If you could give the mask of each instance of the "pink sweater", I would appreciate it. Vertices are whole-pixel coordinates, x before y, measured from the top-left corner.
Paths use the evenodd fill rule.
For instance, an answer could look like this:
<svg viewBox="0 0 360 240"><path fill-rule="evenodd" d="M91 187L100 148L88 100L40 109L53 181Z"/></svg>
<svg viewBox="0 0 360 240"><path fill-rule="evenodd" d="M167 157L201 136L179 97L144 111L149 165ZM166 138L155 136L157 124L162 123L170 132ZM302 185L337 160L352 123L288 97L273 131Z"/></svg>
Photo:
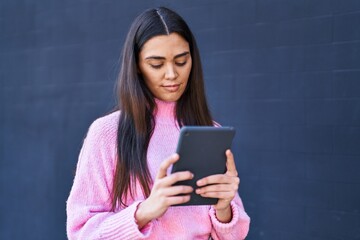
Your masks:
<svg viewBox="0 0 360 240"><path fill-rule="evenodd" d="M214 239L244 239L248 233L250 220L243 207L240 197L238 195L231 203L233 215L231 222L225 224L218 221L215 215L215 210L210 206L192 206L170 207L164 215L157 219L150 222L143 228L139 230L134 217L137 206L145 198L139 189L136 199L128 199L127 203L128 207L111 212L111 204L110 195L112 191L113 179L116 163L116 141L119 112L114 113L98 119L91 125L80 153L73 185L67 203L67 233L69 239L83 239L87 240L98 239L165 239L179 239L183 240L192 239L209 239L210 235ZM158 108L156 116L156 124L154 132L149 144L147 155L148 163L152 177L154 178L161 162L175 152L179 133L179 128L174 119L174 110L175 104L156 100Z"/></svg>

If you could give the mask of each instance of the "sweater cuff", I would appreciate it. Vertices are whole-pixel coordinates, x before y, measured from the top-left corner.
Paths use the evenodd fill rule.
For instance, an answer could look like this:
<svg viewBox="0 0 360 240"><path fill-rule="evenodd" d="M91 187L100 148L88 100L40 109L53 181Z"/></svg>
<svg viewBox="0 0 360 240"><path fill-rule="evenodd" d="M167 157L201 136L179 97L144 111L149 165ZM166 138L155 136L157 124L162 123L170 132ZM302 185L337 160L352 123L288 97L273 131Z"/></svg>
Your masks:
<svg viewBox="0 0 360 240"><path fill-rule="evenodd" d="M149 233L151 232L152 226L152 221L151 221L148 223L140 229L140 231L143 235L144 233L144 237L148 237ZM136 208L134 214L133 213L135 224L136 222L137 227L139 227L137 221L135 217L136 212L139 206L142 201L137 201L135 205L136 205Z"/></svg>
<svg viewBox="0 0 360 240"><path fill-rule="evenodd" d="M214 207L212 205L209 211L210 218L213 226L216 232L227 233L229 233L233 231L233 228L237 223L239 219L239 213L237 205L233 202L230 203L230 204L232 212L232 220L228 223L223 223L218 220L216 216L216 211Z"/></svg>
<svg viewBox="0 0 360 240"><path fill-rule="evenodd" d="M135 213L139 204L142 202L140 201L136 201L126 208L114 214L114 216L106 220L106 226L102 232L101 237L105 239L107 238L120 237L128 239L142 239L146 238L150 235L153 223L151 221L140 230L138 228L135 217Z"/></svg>

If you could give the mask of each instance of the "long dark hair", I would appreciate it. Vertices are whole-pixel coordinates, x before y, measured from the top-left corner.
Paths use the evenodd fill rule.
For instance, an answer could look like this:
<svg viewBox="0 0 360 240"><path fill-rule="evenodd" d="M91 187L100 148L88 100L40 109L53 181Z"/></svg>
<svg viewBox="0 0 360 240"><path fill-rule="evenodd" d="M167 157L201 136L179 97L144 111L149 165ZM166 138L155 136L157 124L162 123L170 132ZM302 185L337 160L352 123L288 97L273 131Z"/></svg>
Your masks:
<svg viewBox="0 0 360 240"><path fill-rule="evenodd" d="M202 68L198 48L194 37L185 21L176 13L167 8L161 7L147 10L138 16L132 24L125 41L121 58L121 69L119 75L117 84L118 100L118 107L121 112L119 119L117 138L117 164L114 178L112 196L112 212L119 206L127 207L126 200L129 195L134 198L135 194L136 184L140 184L143 193L146 198L150 195L152 180L147 164L147 149L155 126L155 122L153 114L156 107L153 95L147 87L141 74L138 69L139 54L144 44L150 39L156 36L176 33L183 37L189 44L192 61L192 67L186 89L176 104L176 115L177 121L180 127L184 125L212 125L212 118L207 103L205 95Z"/></svg>

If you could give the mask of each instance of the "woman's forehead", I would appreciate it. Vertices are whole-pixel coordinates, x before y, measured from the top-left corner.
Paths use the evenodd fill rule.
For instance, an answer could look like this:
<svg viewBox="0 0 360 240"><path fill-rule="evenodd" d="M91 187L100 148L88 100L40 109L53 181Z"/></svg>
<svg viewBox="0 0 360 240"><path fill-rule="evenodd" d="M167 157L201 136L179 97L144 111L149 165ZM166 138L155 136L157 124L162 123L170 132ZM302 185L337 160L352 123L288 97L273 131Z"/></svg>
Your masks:
<svg viewBox="0 0 360 240"><path fill-rule="evenodd" d="M140 52L141 59L142 58L147 58L150 56L173 57L177 55L185 52L189 52L189 45L187 41L177 33L172 33L169 35L162 35L156 36L148 40L143 46Z"/></svg>

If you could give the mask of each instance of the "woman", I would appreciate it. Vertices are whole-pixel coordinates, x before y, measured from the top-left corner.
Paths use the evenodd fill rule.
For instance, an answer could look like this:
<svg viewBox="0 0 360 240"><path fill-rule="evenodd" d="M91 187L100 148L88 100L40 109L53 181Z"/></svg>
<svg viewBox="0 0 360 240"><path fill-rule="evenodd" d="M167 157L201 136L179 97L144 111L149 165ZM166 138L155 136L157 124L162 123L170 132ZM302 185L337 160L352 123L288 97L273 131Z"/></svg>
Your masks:
<svg viewBox="0 0 360 240"><path fill-rule="evenodd" d="M227 170L225 174L206 177L197 182L198 190L187 186L172 186L175 182L190 179L194 176L188 171L170 174L170 167L180 158L175 152L180 127L184 125L214 125L205 98L201 64L198 50L194 37L184 20L174 12L166 8L149 9L137 17L131 27L124 45L122 56L122 65L118 82L119 110L95 121L90 127L80 154L74 181L67 204L67 232L69 239L210 239L244 239L248 233L250 219L245 212L237 191L239 183L233 156L230 150L226 151L227 161ZM199 206L171 207L173 205L189 201L189 194L193 191L205 197L220 198L215 206Z"/></svg>

